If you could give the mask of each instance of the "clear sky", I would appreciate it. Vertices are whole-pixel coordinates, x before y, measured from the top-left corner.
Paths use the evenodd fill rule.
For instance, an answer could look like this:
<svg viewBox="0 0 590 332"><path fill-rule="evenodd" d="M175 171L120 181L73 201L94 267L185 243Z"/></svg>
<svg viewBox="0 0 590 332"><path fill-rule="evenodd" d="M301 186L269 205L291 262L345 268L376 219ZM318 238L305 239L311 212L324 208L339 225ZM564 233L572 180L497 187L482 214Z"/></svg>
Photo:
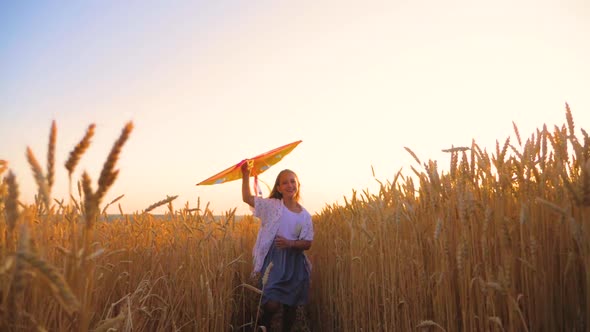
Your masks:
<svg viewBox="0 0 590 332"><path fill-rule="evenodd" d="M95 183L109 150L128 120L136 126L119 159L120 176L105 198L105 203L124 193L121 204L125 212L139 211L169 195L180 195L174 205L195 207L198 197L218 214L238 206L238 214L249 213L241 198L239 181L213 186L198 186L194 184L242 160L296 140L303 141L293 152L259 178L271 185L280 169L291 168L300 176L303 204L312 214L351 195L352 190L376 192L377 186L370 167L380 181L392 180L398 169L411 176L410 166L418 167L403 147L409 147L424 161L437 160L441 169L448 168L449 155L441 152L445 147L470 145L472 139L489 150L513 134L513 120L524 139L545 123L551 127L565 123L565 102L569 103L577 126L590 131L590 5L584 0L316 1L292 1L1 1L0 11L0 155L17 175L22 199L30 202L37 189L24 154L29 145L45 168L50 124L55 119L58 129L55 198L67 197L67 172L62 165L91 122L97 125L92 145L77 165L76 178L86 169Z"/></svg>

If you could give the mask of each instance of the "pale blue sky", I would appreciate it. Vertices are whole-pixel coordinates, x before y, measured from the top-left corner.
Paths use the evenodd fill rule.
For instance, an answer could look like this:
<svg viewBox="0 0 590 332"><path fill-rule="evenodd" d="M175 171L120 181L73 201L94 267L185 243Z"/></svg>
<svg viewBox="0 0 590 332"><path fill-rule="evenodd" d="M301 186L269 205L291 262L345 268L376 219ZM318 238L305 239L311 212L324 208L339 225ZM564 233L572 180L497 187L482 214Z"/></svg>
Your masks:
<svg viewBox="0 0 590 332"><path fill-rule="evenodd" d="M29 145L44 166L51 119L58 125L57 171L54 198L67 196L67 172L61 166L90 123L97 123L96 135L90 148L77 167L76 176L86 169L95 182L110 148L126 121L133 121L136 127L122 153L119 178L106 197L106 202L124 193L121 204L126 212L141 210L168 195L180 195L174 204L195 207L198 196L219 213L238 206L240 214L249 211L240 199L239 182L200 187L194 184L241 160L299 139L304 141L279 164L260 176L270 184L280 169L291 168L299 174L304 206L313 213L350 195L353 189L376 191L371 165L380 181L389 181L402 166L406 175L415 164L403 147L410 147L422 160L435 159L444 170L449 158L440 149L470 144L472 139L488 149L512 134L512 120L517 124L524 139L540 126L565 123L564 103L569 102L577 125L588 130L590 123L590 8L586 1L453 1L305 1L289 2L267 1L126 1L75 2L33 1L0 2L0 159L8 160L20 183L23 200L31 201L36 188L24 156Z"/></svg>

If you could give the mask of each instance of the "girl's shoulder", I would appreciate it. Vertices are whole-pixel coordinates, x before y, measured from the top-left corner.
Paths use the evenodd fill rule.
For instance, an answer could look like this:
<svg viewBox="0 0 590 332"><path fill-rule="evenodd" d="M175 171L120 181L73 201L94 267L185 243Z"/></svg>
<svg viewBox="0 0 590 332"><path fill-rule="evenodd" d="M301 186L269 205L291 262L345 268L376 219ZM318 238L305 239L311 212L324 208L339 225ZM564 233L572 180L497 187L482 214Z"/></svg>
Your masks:
<svg viewBox="0 0 590 332"><path fill-rule="evenodd" d="M267 198L256 196L254 199L255 205L254 205L256 210L280 210L282 206L281 200L280 199L272 198Z"/></svg>
<svg viewBox="0 0 590 332"><path fill-rule="evenodd" d="M266 204L276 204L280 205L281 204L281 200L276 198L267 197L255 196L254 198L255 202L262 202Z"/></svg>
<svg viewBox="0 0 590 332"><path fill-rule="evenodd" d="M299 204L301 208L301 212L305 217L305 219L309 219L311 222L311 214L300 204Z"/></svg>

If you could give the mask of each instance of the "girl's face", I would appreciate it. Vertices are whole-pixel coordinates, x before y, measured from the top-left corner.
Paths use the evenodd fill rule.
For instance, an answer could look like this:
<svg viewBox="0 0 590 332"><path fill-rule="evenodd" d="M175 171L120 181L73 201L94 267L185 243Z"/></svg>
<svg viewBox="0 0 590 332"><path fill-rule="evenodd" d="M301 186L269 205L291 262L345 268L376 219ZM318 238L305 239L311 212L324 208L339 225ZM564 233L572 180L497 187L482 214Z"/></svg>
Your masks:
<svg viewBox="0 0 590 332"><path fill-rule="evenodd" d="M288 199L294 199L299 189L299 183L297 177L294 173L290 172L284 172L280 177L277 186L277 191L282 194L283 198Z"/></svg>

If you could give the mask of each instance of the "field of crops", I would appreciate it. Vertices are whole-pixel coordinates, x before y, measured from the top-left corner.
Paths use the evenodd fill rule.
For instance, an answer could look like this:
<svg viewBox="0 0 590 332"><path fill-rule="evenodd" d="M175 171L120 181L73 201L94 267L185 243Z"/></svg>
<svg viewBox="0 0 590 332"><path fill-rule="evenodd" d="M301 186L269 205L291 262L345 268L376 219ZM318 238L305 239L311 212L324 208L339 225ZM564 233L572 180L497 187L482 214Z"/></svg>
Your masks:
<svg viewBox="0 0 590 332"><path fill-rule="evenodd" d="M590 137L584 129L575 127L570 109L566 107L564 124L541 128L523 138L515 125L513 137L498 142L495 152L482 150L474 140L471 146L450 149L451 164L442 166L431 160L423 161L406 147L417 163L408 166L412 174L397 173L395 178L382 183L379 192L355 192L341 205L328 205L314 217L315 239L308 255L313 265L310 304L301 309L296 331L587 331L590 327ZM9 161L0 160L0 331L251 331L256 323L260 291L251 276L251 252L259 225L252 216L237 217L234 210L215 217L206 204L175 206L175 197L169 197L132 215L109 216L110 222L104 222L106 207L118 201L104 202L105 194L118 177L117 160L134 126L126 124L96 179L85 172L80 179L71 178L79 160L89 146L95 128L91 124L78 145L72 149L64 169L54 164L56 125L51 125L46 168L41 166L30 149L26 153L39 190L34 203L19 200L19 182L10 169ZM72 190L68 200L55 200L50 196L56 171L69 172ZM162 218L153 216L151 210L166 204L169 210Z"/></svg>

